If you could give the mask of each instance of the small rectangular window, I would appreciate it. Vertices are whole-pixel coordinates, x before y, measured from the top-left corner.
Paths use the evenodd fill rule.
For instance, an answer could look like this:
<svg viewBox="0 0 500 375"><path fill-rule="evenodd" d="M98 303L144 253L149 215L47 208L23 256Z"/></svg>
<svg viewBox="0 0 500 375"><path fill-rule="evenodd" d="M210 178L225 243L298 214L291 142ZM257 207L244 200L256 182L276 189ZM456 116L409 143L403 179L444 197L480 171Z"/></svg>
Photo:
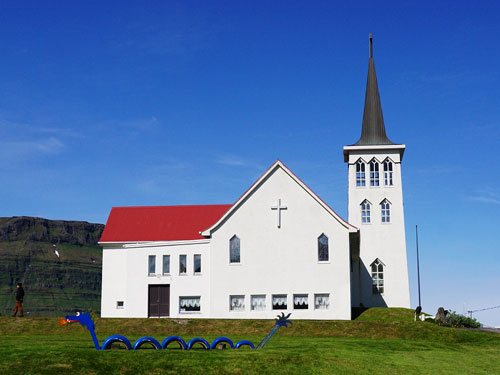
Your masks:
<svg viewBox="0 0 500 375"><path fill-rule="evenodd" d="M285 294L283 295L272 295L272 302L273 310L286 310L287 308L287 295Z"/></svg>
<svg viewBox="0 0 500 375"><path fill-rule="evenodd" d="M154 255L150 255L148 259L148 275L155 275L156 271L156 256Z"/></svg>
<svg viewBox="0 0 500 375"><path fill-rule="evenodd" d="M308 295L306 294L295 294L293 297L294 309L308 309Z"/></svg>
<svg viewBox="0 0 500 375"><path fill-rule="evenodd" d="M163 255L163 274L166 275L170 274L170 255Z"/></svg>
<svg viewBox="0 0 500 375"><path fill-rule="evenodd" d="M262 311L266 310L266 296L264 295L252 295L251 298L251 310L254 311Z"/></svg>
<svg viewBox="0 0 500 375"><path fill-rule="evenodd" d="M179 255L179 274L186 274L187 272L187 256L185 255Z"/></svg>
<svg viewBox="0 0 500 375"><path fill-rule="evenodd" d="M123 309L124 307L124 301L117 301L116 306L117 309Z"/></svg>
<svg viewBox="0 0 500 375"><path fill-rule="evenodd" d="M202 271L201 264L201 254L195 254L194 257L194 273L196 274L200 274Z"/></svg>
<svg viewBox="0 0 500 375"><path fill-rule="evenodd" d="M319 310L322 309L329 309L330 302L329 295L330 294L315 294L315 309Z"/></svg>
<svg viewBox="0 0 500 375"><path fill-rule="evenodd" d="M234 296L230 296L230 311L244 311L245 309L245 300L244 295L232 295Z"/></svg>
<svg viewBox="0 0 500 375"><path fill-rule="evenodd" d="M179 310L181 313L184 312L197 312L201 311L201 297L199 296L195 296L193 297L179 297Z"/></svg>

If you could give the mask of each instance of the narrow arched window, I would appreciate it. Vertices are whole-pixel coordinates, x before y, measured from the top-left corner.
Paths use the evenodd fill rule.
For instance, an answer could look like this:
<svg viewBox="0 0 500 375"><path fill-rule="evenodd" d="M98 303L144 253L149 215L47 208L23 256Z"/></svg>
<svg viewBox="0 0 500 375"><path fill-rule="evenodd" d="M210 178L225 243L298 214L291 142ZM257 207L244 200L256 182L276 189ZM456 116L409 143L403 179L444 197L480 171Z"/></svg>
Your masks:
<svg viewBox="0 0 500 375"><path fill-rule="evenodd" d="M361 221L364 225L365 224L371 223L371 204L366 200L362 202L361 207Z"/></svg>
<svg viewBox="0 0 500 375"><path fill-rule="evenodd" d="M370 163L370 186L379 186L379 164L374 158Z"/></svg>
<svg viewBox="0 0 500 375"><path fill-rule="evenodd" d="M366 185L365 178L365 164L361 159L356 162L356 186L359 187L363 187Z"/></svg>
<svg viewBox="0 0 500 375"><path fill-rule="evenodd" d="M329 253L328 238L325 234L321 234L318 238L318 261L329 261Z"/></svg>
<svg viewBox="0 0 500 375"><path fill-rule="evenodd" d="M384 292L384 264L377 258L371 265L372 286L372 290L373 294L383 294Z"/></svg>
<svg viewBox="0 0 500 375"><path fill-rule="evenodd" d="M240 263L240 240L235 234L230 240L230 263Z"/></svg>
<svg viewBox="0 0 500 375"><path fill-rule="evenodd" d="M392 186L393 184L393 163L388 159L386 159L383 164L384 172L384 185L388 186Z"/></svg>
<svg viewBox="0 0 500 375"><path fill-rule="evenodd" d="M390 202L386 199L384 199L381 203L381 215L382 223L389 223L391 222L390 217L390 206L391 206Z"/></svg>

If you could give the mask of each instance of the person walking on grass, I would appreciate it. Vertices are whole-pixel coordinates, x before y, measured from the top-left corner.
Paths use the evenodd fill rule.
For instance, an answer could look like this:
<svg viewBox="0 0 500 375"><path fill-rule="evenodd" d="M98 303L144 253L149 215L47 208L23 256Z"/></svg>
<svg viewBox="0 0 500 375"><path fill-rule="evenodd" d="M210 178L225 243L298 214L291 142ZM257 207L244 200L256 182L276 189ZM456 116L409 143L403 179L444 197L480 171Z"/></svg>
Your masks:
<svg viewBox="0 0 500 375"><path fill-rule="evenodd" d="M23 317L23 309L22 305L24 296L24 290L21 283L18 283L16 289L15 298L16 296L16 303L14 311L12 316L15 317L19 309L19 317Z"/></svg>

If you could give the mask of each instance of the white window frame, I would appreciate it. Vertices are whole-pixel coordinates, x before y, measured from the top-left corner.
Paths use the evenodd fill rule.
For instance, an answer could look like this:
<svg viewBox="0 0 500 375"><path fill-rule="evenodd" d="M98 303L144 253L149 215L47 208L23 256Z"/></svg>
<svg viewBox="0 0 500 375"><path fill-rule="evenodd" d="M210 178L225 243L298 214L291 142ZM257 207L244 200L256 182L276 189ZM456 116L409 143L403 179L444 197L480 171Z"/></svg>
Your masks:
<svg viewBox="0 0 500 375"><path fill-rule="evenodd" d="M372 294L376 295L378 294L383 295L385 290L384 279L385 265L378 257L370 266L370 272L372 280Z"/></svg>
<svg viewBox="0 0 500 375"><path fill-rule="evenodd" d="M380 185L380 166L378 160L375 159L375 158L370 161L369 165L370 173L370 186L373 187L379 187Z"/></svg>
<svg viewBox="0 0 500 375"><path fill-rule="evenodd" d="M201 275L203 270L202 263L202 255L200 254L194 254L193 257L193 274L196 275ZM199 257L200 266L200 270L198 271L196 271L196 258Z"/></svg>
<svg viewBox="0 0 500 375"><path fill-rule="evenodd" d="M364 224L371 224L371 203L367 200L366 199L361 203L360 207L361 211L361 223Z"/></svg>
<svg viewBox="0 0 500 375"><path fill-rule="evenodd" d="M229 264L234 265L242 264L241 263L241 241L239 237L236 234L232 236L229 241ZM232 261L231 253L233 244L233 240L235 240L238 246L237 248L238 252L238 261Z"/></svg>
<svg viewBox="0 0 500 375"><path fill-rule="evenodd" d="M330 259L329 252L329 237L324 233L322 233L317 239L318 258L318 262L321 263L329 263ZM320 259L321 252L320 251L320 247L322 244L320 243L320 239L322 238L326 238L326 251L327 259Z"/></svg>
<svg viewBox="0 0 500 375"><path fill-rule="evenodd" d="M201 313L201 296L179 296L179 313L182 314L197 314ZM182 304L182 300L184 299L194 299L194 300L198 299L198 305L199 305L197 310L187 310L189 311L183 310Z"/></svg>
<svg viewBox="0 0 500 375"><path fill-rule="evenodd" d="M170 275L171 263L171 256L167 254L164 254L162 258L162 274L165 275ZM169 259L168 264L168 269L166 273L165 266L165 259L167 258Z"/></svg>
<svg viewBox="0 0 500 375"><path fill-rule="evenodd" d="M273 294L272 297L271 304L272 310L287 310L288 308L288 301L287 294ZM284 298L285 300L285 306L283 307L275 308L274 303L274 299L276 298Z"/></svg>
<svg viewBox="0 0 500 375"><path fill-rule="evenodd" d="M148 258L148 276L156 276L156 255L149 255ZM151 264L154 268L153 272L151 272ZM152 264L151 262L152 258L154 260Z"/></svg>
<svg viewBox="0 0 500 375"><path fill-rule="evenodd" d="M328 293L319 293L314 295L314 309L317 310L329 310L330 308L330 294ZM319 301L320 298L325 298L327 299L327 303L324 305L322 305Z"/></svg>
<svg viewBox="0 0 500 375"><path fill-rule="evenodd" d="M230 295L229 298L229 311L234 312L243 312L246 310L245 301L245 295ZM241 303L241 305L237 306L236 305Z"/></svg>
<svg viewBox="0 0 500 375"><path fill-rule="evenodd" d="M356 179L356 187L365 187L366 185L366 166L365 162L361 159L357 159L359 160L355 163Z"/></svg>
<svg viewBox="0 0 500 375"><path fill-rule="evenodd" d="M293 297L293 309L296 310L307 310L309 309L309 305L308 294L294 294ZM296 299L304 299L305 297L306 302L305 307L296 307ZM297 304L297 306L303 306L303 304Z"/></svg>
<svg viewBox="0 0 500 375"><path fill-rule="evenodd" d="M391 222L391 203L386 199L385 199L380 203L381 209L381 222L384 224L390 224Z"/></svg>
<svg viewBox="0 0 500 375"><path fill-rule="evenodd" d="M267 307L266 296L265 294L260 294L262 295L251 295L250 308L251 311L265 311ZM255 299L263 300L264 302L263 306L258 308L255 308L254 305L254 300L257 300Z"/></svg>
<svg viewBox="0 0 500 375"><path fill-rule="evenodd" d="M187 275L187 255L185 254L180 254L179 257L179 275ZM184 257L185 261L185 268L184 272L181 271L181 267L182 263L181 261L181 257Z"/></svg>
<svg viewBox="0 0 500 375"><path fill-rule="evenodd" d="M393 186L393 168L394 170L393 164L394 164L391 159L387 158L388 159L385 159L383 163L384 177L384 185L387 186Z"/></svg>

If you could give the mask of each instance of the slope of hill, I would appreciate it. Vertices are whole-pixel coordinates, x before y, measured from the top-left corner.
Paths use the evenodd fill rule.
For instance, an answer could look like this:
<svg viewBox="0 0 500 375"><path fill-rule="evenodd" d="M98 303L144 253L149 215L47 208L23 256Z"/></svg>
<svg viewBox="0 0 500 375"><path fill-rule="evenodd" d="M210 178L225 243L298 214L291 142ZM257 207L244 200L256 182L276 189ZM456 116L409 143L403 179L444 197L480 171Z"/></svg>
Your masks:
<svg viewBox="0 0 500 375"><path fill-rule="evenodd" d="M26 293L24 307L26 316L55 316L81 309L86 310L90 308L99 313L100 305L102 252L97 244L105 225L76 221L63 221L29 217L12 217L10 218L0 218L0 315L10 315L15 304L14 291L17 283L22 282ZM60 257L55 254L56 249Z"/></svg>

